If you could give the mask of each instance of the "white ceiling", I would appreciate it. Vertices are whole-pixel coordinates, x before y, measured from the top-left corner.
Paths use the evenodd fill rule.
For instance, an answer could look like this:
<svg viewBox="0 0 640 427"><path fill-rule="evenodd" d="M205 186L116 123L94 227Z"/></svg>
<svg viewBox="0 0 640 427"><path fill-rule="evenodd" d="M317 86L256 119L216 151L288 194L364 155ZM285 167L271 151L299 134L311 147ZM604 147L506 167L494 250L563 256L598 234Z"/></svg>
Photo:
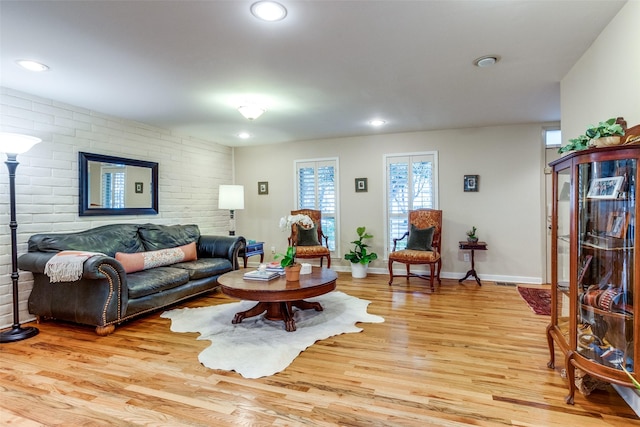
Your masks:
<svg viewBox="0 0 640 427"><path fill-rule="evenodd" d="M99 112L149 124L229 146L237 146L373 134L560 120L560 81L624 4L625 0L570 1L416 1L302 1L280 0L288 9L286 20L270 23L257 20L248 12L252 1L113 1L0 1L0 85ZM269 111L251 123L234 109L251 96L263 100ZM45 73L32 73L19 68L14 61L26 58L41 61L51 68ZM492 68L474 67L474 58L491 54L501 55L501 61ZM382 129L371 129L367 120L380 117L388 122ZM250 140L239 140L236 133L245 130L254 135Z"/></svg>

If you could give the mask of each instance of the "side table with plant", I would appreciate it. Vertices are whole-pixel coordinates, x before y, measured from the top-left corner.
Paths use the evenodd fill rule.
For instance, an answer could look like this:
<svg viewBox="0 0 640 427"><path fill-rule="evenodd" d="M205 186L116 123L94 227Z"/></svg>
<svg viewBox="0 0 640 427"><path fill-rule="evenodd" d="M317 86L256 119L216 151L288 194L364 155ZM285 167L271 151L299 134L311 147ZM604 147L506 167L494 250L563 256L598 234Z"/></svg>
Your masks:
<svg viewBox="0 0 640 427"><path fill-rule="evenodd" d="M370 262L378 258L377 254L373 252L368 252L367 248L370 246L364 243L364 239L369 239L374 237L366 232L366 227L358 227L356 231L358 235L358 239L350 242L356 246L349 253L345 254L344 258L351 262L352 273L352 277L357 278L362 278L366 277L368 267Z"/></svg>

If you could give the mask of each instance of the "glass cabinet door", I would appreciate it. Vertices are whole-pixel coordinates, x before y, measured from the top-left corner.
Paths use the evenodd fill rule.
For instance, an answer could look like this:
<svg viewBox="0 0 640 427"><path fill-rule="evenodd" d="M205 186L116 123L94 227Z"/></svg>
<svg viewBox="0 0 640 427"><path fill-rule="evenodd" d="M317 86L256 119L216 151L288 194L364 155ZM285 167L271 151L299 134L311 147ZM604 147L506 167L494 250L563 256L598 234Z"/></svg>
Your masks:
<svg viewBox="0 0 640 427"><path fill-rule="evenodd" d="M577 269L577 279L575 309L577 320L577 350L580 355L599 364L612 368L633 371L633 311L635 208L635 193L636 159L623 159L579 164L577 171Z"/></svg>
<svg viewBox="0 0 640 427"><path fill-rule="evenodd" d="M571 167L557 171L556 177L557 187L556 201L557 215L557 262L557 269L556 273L557 277L556 296L556 326L568 344L569 340L570 322L570 289L569 285L570 277L570 248L571 192Z"/></svg>

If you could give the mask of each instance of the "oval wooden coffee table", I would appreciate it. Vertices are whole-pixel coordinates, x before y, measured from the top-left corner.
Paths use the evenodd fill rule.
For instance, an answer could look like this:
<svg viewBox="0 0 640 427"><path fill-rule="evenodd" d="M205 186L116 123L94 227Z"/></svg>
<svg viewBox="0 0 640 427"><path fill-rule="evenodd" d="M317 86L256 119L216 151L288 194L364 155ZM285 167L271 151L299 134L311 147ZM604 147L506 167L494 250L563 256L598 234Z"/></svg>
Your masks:
<svg viewBox="0 0 640 427"><path fill-rule="evenodd" d="M317 311L322 311L323 307L319 303L303 301L305 299L325 294L335 289L337 276L335 271L320 267L312 267L312 274L300 275L300 280L295 282L287 282L284 276L269 281L251 280L244 280L243 274L252 269L240 269L224 274L218 278L222 292L226 295L244 300L259 301L254 307L246 311L236 313L232 321L233 324L241 323L243 319L259 315L266 311L265 318L272 320L280 320L284 321L286 331L291 332L296 330L292 309L294 307L304 310L313 308Z"/></svg>

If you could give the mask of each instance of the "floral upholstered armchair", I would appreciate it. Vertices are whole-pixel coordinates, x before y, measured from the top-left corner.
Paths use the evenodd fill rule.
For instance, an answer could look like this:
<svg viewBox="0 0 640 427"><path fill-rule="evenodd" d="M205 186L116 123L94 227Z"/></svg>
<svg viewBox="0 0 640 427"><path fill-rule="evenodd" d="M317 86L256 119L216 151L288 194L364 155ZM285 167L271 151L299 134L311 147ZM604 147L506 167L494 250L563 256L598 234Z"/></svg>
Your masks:
<svg viewBox="0 0 640 427"><path fill-rule="evenodd" d="M441 283L440 274L442 262L441 255L442 211L433 209L419 209L409 211L408 216L409 230L400 238L393 239L393 249L389 256L388 266L390 278L388 285L392 285L394 277L406 277L408 281L411 276L429 280L432 292L434 289L434 279ZM430 269L429 275L410 272L411 265L429 265ZM400 275L393 272L393 262L406 264L406 274ZM405 237L409 237L404 249L396 250L398 245Z"/></svg>
<svg viewBox="0 0 640 427"><path fill-rule="evenodd" d="M295 246L296 252L296 258L301 259L307 259L320 258L320 266L322 266L325 256L327 260L327 268L330 268L331 262L331 256L328 244L328 237L323 234L321 222L321 211L309 209L296 210L291 211L291 215L299 215L297 214L307 215L314 223L313 227L307 229L297 224L292 224L291 229L291 234L288 240L289 246Z"/></svg>

